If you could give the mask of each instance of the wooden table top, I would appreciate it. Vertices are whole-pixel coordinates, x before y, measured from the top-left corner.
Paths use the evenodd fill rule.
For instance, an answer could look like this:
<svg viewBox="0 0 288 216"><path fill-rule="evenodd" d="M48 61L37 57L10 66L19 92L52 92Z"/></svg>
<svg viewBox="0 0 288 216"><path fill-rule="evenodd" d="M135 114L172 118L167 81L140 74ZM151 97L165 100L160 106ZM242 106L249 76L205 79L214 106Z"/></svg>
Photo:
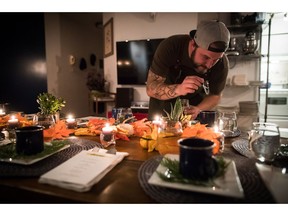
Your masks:
<svg viewBox="0 0 288 216"><path fill-rule="evenodd" d="M129 141L117 140L116 147L118 151L128 152L129 156L116 166L88 192L77 192L50 185L38 183L39 177L0 177L0 194L5 194L5 196L0 196L0 203L157 203L157 201L146 194L139 182L138 170L144 162L160 155L157 151L149 152L141 147L139 143L139 138L134 137ZM238 138L225 139L225 149L222 156L235 160L244 191L246 196L244 200L236 200L230 199L229 202L240 203L257 203L261 202L268 203L274 203L274 200L263 184L260 177L257 173L256 168L250 165L255 164L255 160L249 160L238 153L231 147L231 143ZM247 172L251 173L257 184L262 184L262 187L257 187L257 191L264 191L264 197L255 195L255 191L252 189L249 180L247 183L245 176ZM227 197L226 199L219 196L205 195L191 192L191 196L200 197L209 199L213 197L212 202L221 203L227 202ZM99 142L99 137L93 137L85 136L80 138ZM193 203L194 199L190 201Z"/></svg>

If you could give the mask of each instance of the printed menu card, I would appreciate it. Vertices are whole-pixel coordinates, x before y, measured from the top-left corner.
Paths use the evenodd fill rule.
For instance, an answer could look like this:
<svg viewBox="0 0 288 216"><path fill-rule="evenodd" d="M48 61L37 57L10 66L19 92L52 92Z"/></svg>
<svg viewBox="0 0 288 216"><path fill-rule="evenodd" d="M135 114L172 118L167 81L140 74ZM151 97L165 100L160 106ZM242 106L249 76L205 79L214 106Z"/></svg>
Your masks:
<svg viewBox="0 0 288 216"><path fill-rule="evenodd" d="M108 154L105 152L98 152L88 151L84 150L60 165L40 176L39 183L45 183L80 192L84 192L90 190L92 186L98 182L114 167L123 160L124 157L128 155L128 153L117 152L117 154Z"/></svg>

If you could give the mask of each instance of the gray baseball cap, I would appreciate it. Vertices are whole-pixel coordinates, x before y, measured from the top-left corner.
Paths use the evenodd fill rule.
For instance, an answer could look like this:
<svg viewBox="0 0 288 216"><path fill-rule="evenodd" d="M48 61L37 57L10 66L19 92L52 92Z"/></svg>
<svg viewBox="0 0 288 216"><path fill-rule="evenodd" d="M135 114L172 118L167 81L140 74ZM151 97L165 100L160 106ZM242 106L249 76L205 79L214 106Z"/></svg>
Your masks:
<svg viewBox="0 0 288 216"><path fill-rule="evenodd" d="M222 22L215 20L211 20L207 21L202 21L198 24L197 29L196 31L192 30L190 33L190 37L193 38L197 45L202 48L213 52L225 52L227 49L229 45L230 37L230 33L225 24Z"/></svg>

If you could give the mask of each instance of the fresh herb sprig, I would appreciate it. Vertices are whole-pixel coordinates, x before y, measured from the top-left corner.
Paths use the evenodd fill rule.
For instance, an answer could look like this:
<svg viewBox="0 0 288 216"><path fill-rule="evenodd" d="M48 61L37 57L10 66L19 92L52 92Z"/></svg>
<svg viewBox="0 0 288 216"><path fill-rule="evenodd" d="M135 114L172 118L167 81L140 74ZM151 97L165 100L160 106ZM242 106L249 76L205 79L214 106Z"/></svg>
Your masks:
<svg viewBox="0 0 288 216"><path fill-rule="evenodd" d="M4 146L0 147L0 159L5 159L9 158L16 159L24 159L22 160L29 159L33 159L40 158L44 156L48 155L55 152L65 146L69 144L69 141L67 140L56 140L51 142L51 145L48 145L44 144L44 150L41 152L37 154L33 155L28 155L18 154L16 153L15 144L8 144Z"/></svg>

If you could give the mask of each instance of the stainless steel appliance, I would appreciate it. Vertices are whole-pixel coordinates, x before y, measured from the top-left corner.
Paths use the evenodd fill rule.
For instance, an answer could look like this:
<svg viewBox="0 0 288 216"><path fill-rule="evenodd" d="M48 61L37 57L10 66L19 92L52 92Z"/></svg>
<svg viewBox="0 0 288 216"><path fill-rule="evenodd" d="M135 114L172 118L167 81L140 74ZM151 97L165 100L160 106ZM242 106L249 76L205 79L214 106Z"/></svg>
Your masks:
<svg viewBox="0 0 288 216"><path fill-rule="evenodd" d="M267 121L272 122L278 124L280 128L288 128L288 89L268 89L267 111ZM266 89L261 89L260 92L260 103L259 107L261 118L264 118L265 110L265 105Z"/></svg>

